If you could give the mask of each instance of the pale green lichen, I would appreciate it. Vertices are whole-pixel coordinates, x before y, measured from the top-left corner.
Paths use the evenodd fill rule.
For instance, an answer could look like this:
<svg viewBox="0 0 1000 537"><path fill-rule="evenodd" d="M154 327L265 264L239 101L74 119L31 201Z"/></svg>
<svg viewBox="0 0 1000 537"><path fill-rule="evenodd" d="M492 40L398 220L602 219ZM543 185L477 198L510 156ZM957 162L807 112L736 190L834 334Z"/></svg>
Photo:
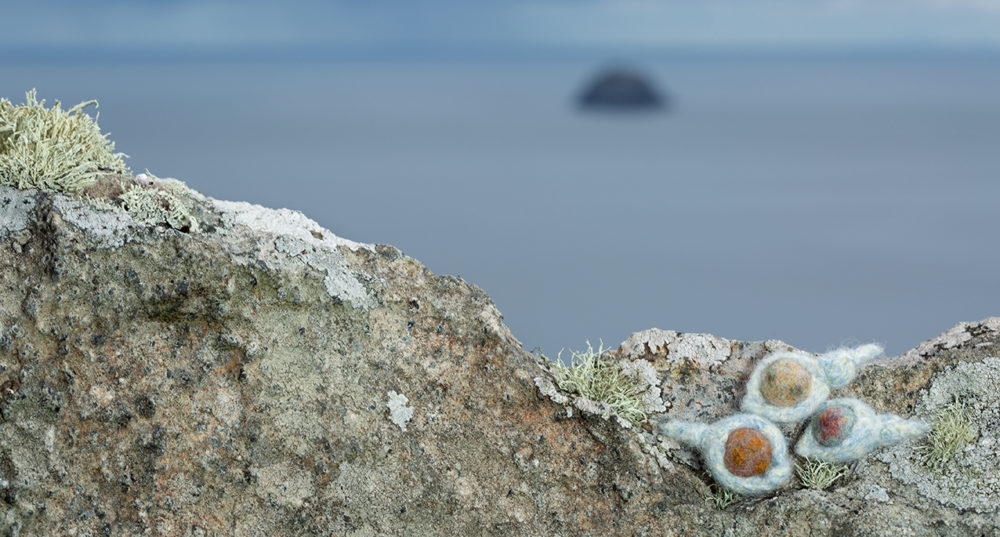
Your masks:
<svg viewBox="0 0 1000 537"><path fill-rule="evenodd" d="M154 188L163 190L179 198L190 196L194 193L184 182L173 178L161 178L146 169L145 173L139 174L132 179L138 185L148 188Z"/></svg>
<svg viewBox="0 0 1000 537"><path fill-rule="evenodd" d="M112 202L102 198L97 198L87 195L83 195L82 200L100 211L114 211L121 210L120 207Z"/></svg>
<svg viewBox="0 0 1000 537"><path fill-rule="evenodd" d="M193 232L198 232L199 228L197 220L192 216L184 203L176 196L165 189L151 188L136 185L129 188L121 197L122 208L135 220L146 225L167 225L174 229Z"/></svg>
<svg viewBox="0 0 1000 537"><path fill-rule="evenodd" d="M737 502L740 497L733 492L713 482L710 486L710 491L705 497L705 502L719 509L723 509Z"/></svg>
<svg viewBox="0 0 1000 537"><path fill-rule="evenodd" d="M796 465L795 471L796 475L800 481L805 487L817 490L824 490L830 487L839 479L843 477L847 474L847 470L845 466L812 459L805 458L802 463Z"/></svg>
<svg viewBox="0 0 1000 537"><path fill-rule="evenodd" d="M584 398L599 403L606 403L623 419L635 426L647 419L650 413L666 410L660 398L659 380L655 369L647 361L639 360L633 362L618 360L604 354L603 343L596 352L588 341L586 351L572 351L569 366L561 364L561 351L556 361L551 362L558 388L567 392L578 394Z"/></svg>
<svg viewBox="0 0 1000 537"><path fill-rule="evenodd" d="M969 409L964 402L954 400L953 402L935 411L933 429L927 434L927 443L922 447L926 455L925 464L930 468L937 471L942 471L968 444L976 439L978 432Z"/></svg>
<svg viewBox="0 0 1000 537"><path fill-rule="evenodd" d="M102 134L96 120L83 112L87 106L98 106L96 101L83 102L65 111L58 100L52 108L46 108L44 100L38 101L36 91L27 92L25 104L15 105L6 99L0 99L0 184L23 189L34 188L71 194L78 194L96 181L97 175L102 172L125 174L130 173L122 159L125 155L114 152L114 143Z"/></svg>
<svg viewBox="0 0 1000 537"><path fill-rule="evenodd" d="M26 94L25 104L15 105L5 99L0 100L0 184L22 189L32 188L69 194L102 211L113 211L122 208L136 221L146 225L167 225L177 230L198 232L198 223L182 200L189 190L179 181L161 181L150 174L134 180L141 184L118 185L114 176L104 177L106 187L108 179L117 191L94 196L91 187L96 185L99 173L131 175L121 158L125 155L114 152L114 143L102 134L96 120L82 111L89 106L97 106L97 101L87 101L64 111L58 101L50 108L46 108L44 100L39 101L33 89Z"/></svg>
<svg viewBox="0 0 1000 537"><path fill-rule="evenodd" d="M184 182L177 179L167 178L165 179L159 179L161 185L167 192L179 198L191 195L192 191Z"/></svg>

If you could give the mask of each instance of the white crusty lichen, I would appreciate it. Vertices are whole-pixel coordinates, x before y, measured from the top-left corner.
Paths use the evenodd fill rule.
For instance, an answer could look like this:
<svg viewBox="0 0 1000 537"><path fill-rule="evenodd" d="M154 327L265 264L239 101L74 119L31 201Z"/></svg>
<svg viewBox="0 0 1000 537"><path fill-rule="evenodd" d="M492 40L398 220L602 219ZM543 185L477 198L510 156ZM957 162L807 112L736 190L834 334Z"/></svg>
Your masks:
<svg viewBox="0 0 1000 537"><path fill-rule="evenodd" d="M116 248L135 238L129 231L130 226L134 221L122 209L108 210L95 210L94 206L87 201L73 197L63 196L54 196L53 205L60 213L65 220L80 229L85 230L94 241L99 245L106 248Z"/></svg>
<svg viewBox="0 0 1000 537"><path fill-rule="evenodd" d="M934 377L927 392L917 404L916 414L928 419L954 408L957 400L971 419L977 431L965 437L970 440L965 447L955 452L948 461L937 464L928 464L928 453L933 451L934 435L921 442L913 442L883 451L877 458L888 464L890 473L899 481L915 486L921 495L947 505L984 513L995 512L1000 504L1000 390L1000 358L988 357L979 362L962 362L944 370Z"/></svg>
<svg viewBox="0 0 1000 537"><path fill-rule="evenodd" d="M388 398L387 406L389 410L389 417L390 421L398 426L405 432L407 423L411 420L414 413L414 408L407 406L408 398L404 395L398 393L394 391L387 392Z"/></svg>
<svg viewBox="0 0 1000 537"><path fill-rule="evenodd" d="M873 501L883 503L889 503L891 500L886 490L882 487L876 484L871 484L866 495L865 495L864 499L868 501Z"/></svg>
<svg viewBox="0 0 1000 537"><path fill-rule="evenodd" d="M371 309L378 305L377 300L365 284L359 279L359 275L350 269L350 263L344 255L335 249L317 248L300 239L287 236L277 236L274 241L275 249L293 258L299 259L311 267L324 273L323 282L329 296L345 301L358 308Z"/></svg>
<svg viewBox="0 0 1000 537"><path fill-rule="evenodd" d="M31 193L0 185L0 236L21 231L26 228L30 219L30 215L37 203Z"/></svg>
<svg viewBox="0 0 1000 537"><path fill-rule="evenodd" d="M374 245L364 243L360 243L339 237L299 211L287 209L275 209L240 201L228 201L211 199L211 203L219 210L226 226L230 227L239 224L259 232L301 240L311 247L335 250L339 246L345 246L352 250L364 249L375 251Z"/></svg>
<svg viewBox="0 0 1000 537"><path fill-rule="evenodd" d="M566 404L570 403L570 398L559 390L557 386L547 377L536 377L534 380L535 384L538 388L541 395L549 398L558 404L566 405Z"/></svg>
<svg viewBox="0 0 1000 537"><path fill-rule="evenodd" d="M652 328L631 334L621 345L624 358L634 358L643 356L648 352L660 352L666 356L667 361L682 360L693 360L702 368L707 369L725 362L732 355L732 348L729 341L710 334L686 333L682 334L675 331Z"/></svg>
<svg viewBox="0 0 1000 537"><path fill-rule="evenodd" d="M242 225L257 232L274 236L274 249L291 258L296 259L325 274L324 283L329 295L360 309L373 309L380 303L358 273L350 269L350 261L337 249L343 246L355 251L362 249L376 251L373 245L351 241L337 236L300 212L287 209L272 209L244 202L237 202L208 199L221 214L223 233ZM257 263L263 256L259 252L252 262Z"/></svg>

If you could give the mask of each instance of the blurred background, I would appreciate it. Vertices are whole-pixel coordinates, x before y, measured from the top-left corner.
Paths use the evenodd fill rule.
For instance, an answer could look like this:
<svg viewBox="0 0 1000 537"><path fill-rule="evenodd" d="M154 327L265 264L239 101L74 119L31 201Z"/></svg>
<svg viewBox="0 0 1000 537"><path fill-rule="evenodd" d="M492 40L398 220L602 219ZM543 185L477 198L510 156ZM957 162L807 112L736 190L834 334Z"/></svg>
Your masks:
<svg viewBox="0 0 1000 537"><path fill-rule="evenodd" d="M292 2L146 0L3 2L4 31L0 35L0 95L20 104L29 88L66 104L99 98L101 123L133 169L178 178L210 196L301 210L338 235L358 241L393 244L439 273L458 275L488 291L519 340L550 355L591 342L615 346L633 331L654 327L748 340L778 338L816 353L846 343L877 341L898 354L960 321L1000 314L998 215L1000 189L1000 3L986 0L814 1L473 0ZM649 108L581 107L580 99L599 72L610 67L628 67L660 97L661 106Z"/></svg>

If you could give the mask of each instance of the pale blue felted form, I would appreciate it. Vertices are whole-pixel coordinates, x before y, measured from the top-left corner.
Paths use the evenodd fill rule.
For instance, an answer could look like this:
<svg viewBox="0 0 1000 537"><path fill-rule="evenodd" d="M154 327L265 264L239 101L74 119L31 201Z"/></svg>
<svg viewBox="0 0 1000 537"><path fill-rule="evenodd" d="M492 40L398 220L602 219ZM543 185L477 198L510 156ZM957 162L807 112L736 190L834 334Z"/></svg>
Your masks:
<svg viewBox="0 0 1000 537"><path fill-rule="evenodd" d="M700 423L672 420L659 426L660 433L692 446L700 451L711 474L718 484L734 492L745 495L759 495L773 490L787 481L792 473L786 441L780 430L776 426L760 416L745 414L738 414L718 420L710 425ZM738 428L749 428L757 430L766 437L771 446L771 460L768 468L763 474L749 477L742 477L732 474L727 468L724 462L725 447L730 433Z"/></svg>
<svg viewBox="0 0 1000 537"><path fill-rule="evenodd" d="M778 351L767 356L756 366L747 383L747 393L741 404L741 409L745 412L758 415L779 423L786 423L800 421L812 415L818 406L828 398L830 390L843 387L853 379L861 366L881 355L883 350L880 345L868 344L853 348L843 348L815 357L800 351ZM798 363L810 374L811 382L806 398L796 404L788 406L780 406L772 404L765 399L761 392L761 382L763 373L772 363L786 359Z"/></svg>
<svg viewBox="0 0 1000 537"><path fill-rule="evenodd" d="M873 450L919 436L929 431L930 426L917 420L908 420L892 414L878 414L867 404L857 399L849 398L839 398L827 401L817 408L815 413L816 417L831 407L842 407L853 413L854 423L841 441L833 445L823 446L818 439L816 418L811 421L794 448L796 453L803 457L833 463L844 463L860 459Z"/></svg>

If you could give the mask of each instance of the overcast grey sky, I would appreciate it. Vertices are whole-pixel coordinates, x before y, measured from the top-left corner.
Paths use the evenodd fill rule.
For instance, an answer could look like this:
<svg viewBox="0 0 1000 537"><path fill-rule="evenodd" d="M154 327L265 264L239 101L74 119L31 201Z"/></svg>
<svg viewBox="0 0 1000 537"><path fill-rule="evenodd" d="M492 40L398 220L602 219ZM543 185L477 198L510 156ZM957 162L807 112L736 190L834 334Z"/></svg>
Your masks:
<svg viewBox="0 0 1000 537"><path fill-rule="evenodd" d="M283 46L363 47L475 45L485 47L586 46L682 48L689 47L923 47L1000 48L1000 0L754 0L653 1L649 0L419 1L262 2L257 1L48 1L4 3L5 20L18 22L6 25L0 35L0 46L37 47L116 46L121 45L150 47Z"/></svg>

